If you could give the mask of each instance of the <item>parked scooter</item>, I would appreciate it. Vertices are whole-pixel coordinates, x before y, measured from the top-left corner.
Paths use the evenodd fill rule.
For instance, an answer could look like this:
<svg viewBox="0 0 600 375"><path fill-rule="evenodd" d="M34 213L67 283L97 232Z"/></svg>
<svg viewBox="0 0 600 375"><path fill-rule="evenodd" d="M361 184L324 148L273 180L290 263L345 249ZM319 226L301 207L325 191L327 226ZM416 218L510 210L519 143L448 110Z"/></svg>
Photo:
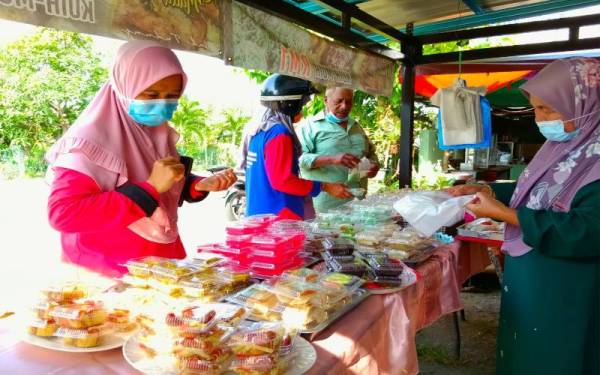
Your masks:
<svg viewBox="0 0 600 375"><path fill-rule="evenodd" d="M232 221L236 221L241 219L245 216L246 208L245 176L244 172L239 170L234 172L237 175L238 179L227 191L225 195L225 212L227 220ZM207 170L214 174L226 169L229 167L214 167Z"/></svg>

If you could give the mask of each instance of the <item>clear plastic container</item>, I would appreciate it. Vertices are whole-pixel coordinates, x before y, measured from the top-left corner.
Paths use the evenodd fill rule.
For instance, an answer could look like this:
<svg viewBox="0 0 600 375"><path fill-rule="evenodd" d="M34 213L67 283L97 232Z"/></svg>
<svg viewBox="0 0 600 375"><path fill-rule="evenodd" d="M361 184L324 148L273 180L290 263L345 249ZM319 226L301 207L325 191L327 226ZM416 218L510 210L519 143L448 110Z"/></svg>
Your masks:
<svg viewBox="0 0 600 375"><path fill-rule="evenodd" d="M228 341L228 345L237 357L247 356L277 355L284 336L286 332L281 322L256 322L242 328L233 334Z"/></svg>
<svg viewBox="0 0 600 375"><path fill-rule="evenodd" d="M322 241L323 248L333 253L340 255L351 255L354 250L354 244L350 240L342 238L327 238Z"/></svg>
<svg viewBox="0 0 600 375"><path fill-rule="evenodd" d="M154 279L166 284L174 284L180 280L208 270L210 270L206 267L199 267L191 262L184 260L171 259L155 265L151 267L152 275Z"/></svg>
<svg viewBox="0 0 600 375"><path fill-rule="evenodd" d="M43 300L42 301L38 301L32 308L38 318L44 320L51 319L50 312L60 304Z"/></svg>
<svg viewBox="0 0 600 375"><path fill-rule="evenodd" d="M371 270L368 274L369 279L374 282L378 283L387 284L400 285L403 283L402 276L402 272L399 273L395 275L379 275L374 272Z"/></svg>
<svg viewBox="0 0 600 375"><path fill-rule="evenodd" d="M231 327L215 326L200 334L177 339L173 344L172 353L178 358L187 358L196 356L209 361L217 363L221 363L227 359L230 355L228 348L224 344L235 329Z"/></svg>
<svg viewBox="0 0 600 375"><path fill-rule="evenodd" d="M86 301L85 303L60 306L53 309L49 314L57 323L59 326L68 328L77 329L86 328L102 324L107 320L108 315L102 304L91 301Z"/></svg>
<svg viewBox="0 0 600 375"><path fill-rule="evenodd" d="M280 263L254 262L250 262L250 268L253 276L258 277L267 278L281 275L285 271L289 269L299 265L299 262L298 257L296 257Z"/></svg>
<svg viewBox="0 0 600 375"><path fill-rule="evenodd" d="M276 295L263 285L254 284L247 288L226 299L235 304L246 307L250 312L253 315L258 318L268 320L280 320L281 316L280 311L280 304Z"/></svg>
<svg viewBox="0 0 600 375"><path fill-rule="evenodd" d="M352 294L363 284L364 280L359 277L352 275L342 273L334 272L323 274L319 281L322 285L332 288L337 288L342 287L347 293Z"/></svg>
<svg viewBox="0 0 600 375"><path fill-rule="evenodd" d="M308 304L306 305L289 305L284 308L281 315L285 326L302 330L306 329L310 329L319 325L327 320L328 316L326 309L329 305L323 305L317 306Z"/></svg>
<svg viewBox="0 0 600 375"><path fill-rule="evenodd" d="M227 235L237 236L242 235L254 234L260 231L265 227L265 223L246 220L247 221L242 221L230 223L225 228Z"/></svg>
<svg viewBox="0 0 600 375"><path fill-rule="evenodd" d="M319 280L322 276L320 272L307 268L299 268L297 269L293 269L285 271L282 275L283 278L287 278L294 279L307 282L315 282Z"/></svg>
<svg viewBox="0 0 600 375"><path fill-rule="evenodd" d="M295 257L300 251L300 249L291 248L283 252L280 252L276 250L269 249L249 248L248 258L251 263L255 262L259 262L275 264L280 264L284 263L289 262L290 257Z"/></svg>
<svg viewBox="0 0 600 375"><path fill-rule="evenodd" d="M345 263L337 261L336 258L326 261L327 267L330 271L343 273L357 276L361 277L365 272L367 268L365 264L362 261L355 259L355 261L351 263Z"/></svg>
<svg viewBox="0 0 600 375"><path fill-rule="evenodd" d="M246 223L255 224L260 224L264 227L265 226L274 224L276 222L280 221L278 216L273 214L261 214L257 215L247 216L244 220Z"/></svg>
<svg viewBox="0 0 600 375"><path fill-rule="evenodd" d="M219 300L223 295L220 284L214 275L210 275L208 276L204 276L194 277L189 280L180 281L178 285L182 288L184 295L190 298L198 299L204 302L209 302Z"/></svg>
<svg viewBox="0 0 600 375"><path fill-rule="evenodd" d="M168 261L168 259L160 257L150 256L151 257L137 258L128 260L124 265L128 270L129 274L139 278L148 278L152 276L151 268L155 265Z"/></svg>
<svg viewBox="0 0 600 375"><path fill-rule="evenodd" d="M115 309L109 313L107 318L107 322L118 332L129 332L137 328L137 324L130 320L130 311L123 309Z"/></svg>
<svg viewBox="0 0 600 375"><path fill-rule="evenodd" d="M381 255L377 256L370 256L366 258L367 263L376 275L381 276L392 276L399 275L402 273L404 266L402 262L398 260L390 258L386 255Z"/></svg>
<svg viewBox="0 0 600 375"><path fill-rule="evenodd" d="M364 231L359 233L355 237L356 243L360 245L371 246L377 246L380 244L380 240L385 236L381 232L373 231Z"/></svg>
<svg viewBox="0 0 600 375"><path fill-rule="evenodd" d="M96 326L82 329L77 329L61 327L55 332L55 336L63 338L63 342L65 345L83 348L97 347L100 343L101 337L111 333L113 331L107 326Z"/></svg>
<svg viewBox="0 0 600 375"><path fill-rule="evenodd" d="M245 375L270 375L283 374L284 369L282 368L277 355L267 354L262 355L238 357L234 358L230 365L230 370L236 374Z"/></svg>
<svg viewBox="0 0 600 375"><path fill-rule="evenodd" d="M30 334L41 337L52 337L59 327L53 319L37 319L30 322L27 327L27 332Z"/></svg>
<svg viewBox="0 0 600 375"><path fill-rule="evenodd" d="M245 235L228 235L226 238L225 243L227 246L237 250L240 251L250 245L250 241L253 235L249 235L243 234Z"/></svg>
<svg viewBox="0 0 600 375"><path fill-rule="evenodd" d="M182 375L217 375L223 373L224 369L224 365L221 363L211 361L203 359L197 356L191 356L193 357L177 359L176 362L176 366Z"/></svg>
<svg viewBox="0 0 600 375"><path fill-rule="evenodd" d="M286 236L275 235L269 234L260 234L262 235L257 235L251 238L250 243L253 248L258 248L268 250L272 250L278 252L284 252L288 250L291 246L290 237Z"/></svg>
<svg viewBox="0 0 600 375"><path fill-rule="evenodd" d="M79 299L87 297L89 293L88 288L84 285L80 283L74 283L70 282L68 283L64 283L53 285L44 289L42 289L42 293L46 298L49 302L53 302L58 304L62 304L71 303Z"/></svg>
<svg viewBox="0 0 600 375"><path fill-rule="evenodd" d="M346 255L345 252L338 252L338 253L330 251L331 250L326 250L323 254L323 258L327 261L332 259L336 259L337 261L345 263L353 262L355 258L353 254Z"/></svg>

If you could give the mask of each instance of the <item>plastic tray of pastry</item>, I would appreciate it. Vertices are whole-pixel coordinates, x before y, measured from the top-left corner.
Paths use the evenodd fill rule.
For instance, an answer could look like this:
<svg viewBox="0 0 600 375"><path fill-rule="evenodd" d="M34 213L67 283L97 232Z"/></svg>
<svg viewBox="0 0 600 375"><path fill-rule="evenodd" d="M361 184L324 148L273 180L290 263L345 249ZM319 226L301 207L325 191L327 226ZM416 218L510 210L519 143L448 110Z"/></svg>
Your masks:
<svg viewBox="0 0 600 375"><path fill-rule="evenodd" d="M328 314L328 318L322 323L314 327L309 328L300 330L299 332L304 334L308 334L317 333L325 329L334 322L341 317L352 310L357 306L371 294L367 291L362 289L357 289L352 295L349 302L333 312Z"/></svg>
<svg viewBox="0 0 600 375"><path fill-rule="evenodd" d="M250 313L249 319L254 320L280 320L281 316L281 306L276 294L269 290L266 286L259 284L254 284L233 295L227 297L224 299L228 302L245 307Z"/></svg>
<svg viewBox="0 0 600 375"><path fill-rule="evenodd" d="M56 284L41 290L42 293L46 298L49 302L53 302L59 304L71 303L79 299L87 297L89 294L88 288L82 284L73 282L64 283Z"/></svg>
<svg viewBox="0 0 600 375"><path fill-rule="evenodd" d="M102 324L106 322L108 314L101 302L86 301L82 303L60 306L57 307L50 311L49 316L55 320L59 326L74 329L82 329Z"/></svg>
<svg viewBox="0 0 600 375"><path fill-rule="evenodd" d="M266 224L262 222L246 220L244 221L235 222L228 224L225 228L227 235L234 235L232 236L243 235L254 234L260 231L264 228Z"/></svg>
<svg viewBox="0 0 600 375"><path fill-rule="evenodd" d="M287 270L282 274L282 278L287 278L296 279L307 282L316 282L322 277L322 273L309 268L296 268L298 269Z"/></svg>
<svg viewBox="0 0 600 375"><path fill-rule="evenodd" d="M353 242L347 239L341 238L327 238L322 241L323 247L326 250L339 255L350 255L354 250L354 246Z"/></svg>
<svg viewBox="0 0 600 375"><path fill-rule="evenodd" d="M161 262L151 267L152 277L157 280L164 283L169 284L175 283L184 278L192 276L201 272L211 272L210 267L203 265L199 265L187 260L170 259L166 261Z"/></svg>
<svg viewBox="0 0 600 375"><path fill-rule="evenodd" d="M329 262L330 262L335 259L339 262L346 263L350 263L354 261L355 257L352 253L350 254L341 254L333 252L326 250L322 255L323 259Z"/></svg>

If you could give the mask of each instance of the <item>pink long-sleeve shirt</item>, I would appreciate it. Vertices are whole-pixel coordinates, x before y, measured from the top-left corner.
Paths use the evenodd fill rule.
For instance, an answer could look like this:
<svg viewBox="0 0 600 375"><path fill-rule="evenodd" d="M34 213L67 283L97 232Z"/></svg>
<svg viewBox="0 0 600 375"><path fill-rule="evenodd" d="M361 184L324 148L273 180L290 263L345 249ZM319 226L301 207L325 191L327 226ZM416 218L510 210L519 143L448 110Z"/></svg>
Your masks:
<svg viewBox="0 0 600 375"><path fill-rule="evenodd" d="M186 255L180 238L169 244L157 243L146 240L127 228L132 223L146 216L146 212L127 196L117 191L103 191L91 177L71 169L55 168L55 176L48 202L48 214L50 225L61 233L62 255L64 261L77 264L110 277L121 276L127 269L121 265L130 259L147 256L157 256L183 259ZM146 182L136 184L150 194L158 202L159 195L155 188ZM189 192L192 199L197 200L204 198L208 194L195 191L194 187L200 177L191 184Z"/></svg>

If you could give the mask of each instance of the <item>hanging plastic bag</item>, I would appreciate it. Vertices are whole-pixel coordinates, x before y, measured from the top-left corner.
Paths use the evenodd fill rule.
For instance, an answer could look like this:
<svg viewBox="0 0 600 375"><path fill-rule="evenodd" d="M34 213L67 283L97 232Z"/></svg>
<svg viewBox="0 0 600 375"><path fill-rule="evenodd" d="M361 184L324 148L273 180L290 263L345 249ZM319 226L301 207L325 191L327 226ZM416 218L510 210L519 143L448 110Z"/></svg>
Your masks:
<svg viewBox="0 0 600 375"><path fill-rule="evenodd" d="M491 106L488 100L484 97L480 97L480 102L482 121L483 128L482 131L482 141L478 143L474 144L445 145L443 140L442 111L440 108L437 119L438 140L439 148L442 150L452 150L470 148L487 148L491 147L492 133Z"/></svg>
<svg viewBox="0 0 600 375"><path fill-rule="evenodd" d="M465 205L474 199L474 195L454 197L446 192L438 191L421 191L410 193L395 203L394 207L399 214L412 226L419 231L427 236L431 236L442 227L453 225L462 220L465 213Z"/></svg>

